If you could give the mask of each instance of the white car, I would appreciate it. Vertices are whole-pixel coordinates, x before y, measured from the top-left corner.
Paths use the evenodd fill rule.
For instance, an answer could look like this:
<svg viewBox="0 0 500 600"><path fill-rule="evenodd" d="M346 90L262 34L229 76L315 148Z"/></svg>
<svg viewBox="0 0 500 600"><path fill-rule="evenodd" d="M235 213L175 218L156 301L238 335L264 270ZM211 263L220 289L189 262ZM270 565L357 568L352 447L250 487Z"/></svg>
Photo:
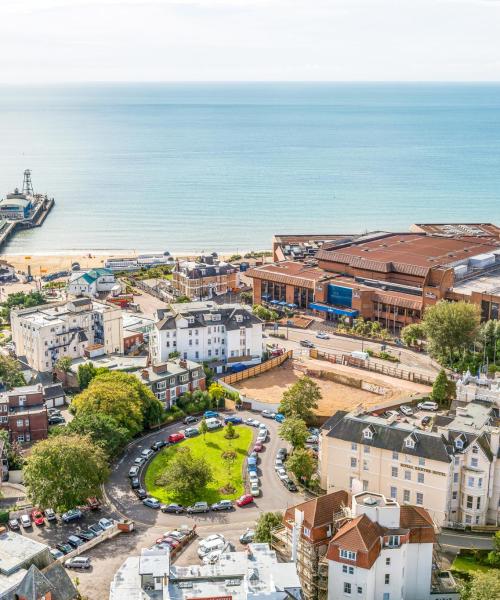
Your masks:
<svg viewBox="0 0 500 600"><path fill-rule="evenodd" d="M280 458L276 458L274 468L275 466L275 470L277 470L283 468L284 468L284 464L282 460Z"/></svg>
<svg viewBox="0 0 500 600"><path fill-rule="evenodd" d="M252 471L248 474L249 483L250 481L251 485L253 483L259 483L259 478L256 472Z"/></svg>
<svg viewBox="0 0 500 600"><path fill-rule="evenodd" d="M99 526L104 530L111 528L113 525L114 524L112 520L105 518L101 518L98 522Z"/></svg>
<svg viewBox="0 0 500 600"><path fill-rule="evenodd" d="M143 456L137 456L134 461L135 465L140 466L144 464L146 460L147 459Z"/></svg>
<svg viewBox="0 0 500 600"><path fill-rule="evenodd" d="M224 551L224 549L219 549L214 551L213 551L203 557L202 560L203 564L207 565L211 565L216 564L219 560Z"/></svg>
<svg viewBox="0 0 500 600"><path fill-rule="evenodd" d="M288 476L286 471L284 468L280 468L276 470L276 472L280 480L281 479L283 481L288 480Z"/></svg>
<svg viewBox="0 0 500 600"><path fill-rule="evenodd" d="M267 432L263 433L259 433L259 434L256 440L257 443L265 443L267 440Z"/></svg>
<svg viewBox="0 0 500 600"><path fill-rule="evenodd" d="M222 551L227 546L227 542L223 539L217 539L199 546L198 551L198 556L202 559L213 552L218 550Z"/></svg>
<svg viewBox="0 0 500 600"><path fill-rule="evenodd" d="M258 483L256 482L251 482L250 485L250 492L252 496L256 497L260 496L261 492L261 490Z"/></svg>
<svg viewBox="0 0 500 600"><path fill-rule="evenodd" d="M29 515L25 514L22 514L19 519L23 528L27 528L32 527L32 522Z"/></svg>
<svg viewBox="0 0 500 600"><path fill-rule="evenodd" d="M316 338L320 339L324 339L325 340L330 339L330 336L324 332L321 331L316 334Z"/></svg>
<svg viewBox="0 0 500 600"><path fill-rule="evenodd" d="M225 537L221 534L212 534L203 539L202 538L199 542L199 546L200 546L211 543L215 540L225 540Z"/></svg>
<svg viewBox="0 0 500 600"><path fill-rule="evenodd" d="M432 411L437 411L438 409L438 405L436 402L430 401L425 401L418 404L418 408L421 410Z"/></svg>
<svg viewBox="0 0 500 600"><path fill-rule="evenodd" d="M150 448L146 448L148 449L142 450L141 454L146 460L151 457L154 453L154 451Z"/></svg>
<svg viewBox="0 0 500 600"><path fill-rule="evenodd" d="M128 477L133 478L137 476L139 472L139 466L135 465L129 469Z"/></svg>
<svg viewBox="0 0 500 600"><path fill-rule="evenodd" d="M274 418L275 414L275 413L266 409L261 411L261 416L265 418Z"/></svg>
<svg viewBox="0 0 500 600"><path fill-rule="evenodd" d="M261 424L260 421L259 421L255 419L250 419L251 423L248 423L254 427L258 428Z"/></svg>
<svg viewBox="0 0 500 600"><path fill-rule="evenodd" d="M410 406L406 405L401 405L399 408L401 412L402 413L407 416L409 416L413 415L413 410Z"/></svg>

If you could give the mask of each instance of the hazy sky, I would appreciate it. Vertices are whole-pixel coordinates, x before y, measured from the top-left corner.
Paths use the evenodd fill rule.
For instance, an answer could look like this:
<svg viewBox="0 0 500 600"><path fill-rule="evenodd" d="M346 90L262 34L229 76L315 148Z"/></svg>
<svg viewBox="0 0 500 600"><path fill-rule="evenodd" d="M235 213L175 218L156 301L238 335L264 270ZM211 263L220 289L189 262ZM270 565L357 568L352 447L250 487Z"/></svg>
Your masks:
<svg viewBox="0 0 500 600"><path fill-rule="evenodd" d="M0 82L92 81L275 80L500 80L500 0L0 0Z"/></svg>

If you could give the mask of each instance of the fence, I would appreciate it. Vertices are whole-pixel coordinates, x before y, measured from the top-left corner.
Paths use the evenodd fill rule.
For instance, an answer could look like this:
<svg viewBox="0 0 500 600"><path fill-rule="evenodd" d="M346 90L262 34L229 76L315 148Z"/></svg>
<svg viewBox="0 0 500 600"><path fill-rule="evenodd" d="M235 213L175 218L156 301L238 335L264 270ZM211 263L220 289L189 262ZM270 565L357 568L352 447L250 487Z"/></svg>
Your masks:
<svg viewBox="0 0 500 600"><path fill-rule="evenodd" d="M243 371L225 376L219 380L229 385L259 375L282 364L293 355L293 351L289 350L282 355L271 359Z"/></svg>
<svg viewBox="0 0 500 600"><path fill-rule="evenodd" d="M355 358L348 354L327 353L317 349L311 349L309 353L311 358L326 360L335 364L339 364L362 369L397 378L431 386L433 382L433 378L423 374L403 369L384 365L377 362Z"/></svg>

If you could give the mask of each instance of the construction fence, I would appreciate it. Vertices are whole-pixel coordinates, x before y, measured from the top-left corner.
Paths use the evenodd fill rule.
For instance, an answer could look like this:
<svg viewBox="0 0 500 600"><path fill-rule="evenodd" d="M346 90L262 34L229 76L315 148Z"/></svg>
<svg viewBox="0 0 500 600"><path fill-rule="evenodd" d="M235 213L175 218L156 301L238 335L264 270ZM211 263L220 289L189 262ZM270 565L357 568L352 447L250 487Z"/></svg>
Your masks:
<svg viewBox="0 0 500 600"><path fill-rule="evenodd" d="M220 381L229 385L239 382L266 372L282 364L293 356L293 351L289 350L282 355L272 358L253 367L248 368L240 372L227 375L219 380Z"/></svg>

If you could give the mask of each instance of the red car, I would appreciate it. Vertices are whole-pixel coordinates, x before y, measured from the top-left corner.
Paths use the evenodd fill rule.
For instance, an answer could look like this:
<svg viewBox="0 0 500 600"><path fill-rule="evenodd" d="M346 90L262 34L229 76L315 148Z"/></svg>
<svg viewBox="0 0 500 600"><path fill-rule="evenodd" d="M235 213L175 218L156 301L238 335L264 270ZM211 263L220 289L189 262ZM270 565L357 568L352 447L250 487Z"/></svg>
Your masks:
<svg viewBox="0 0 500 600"><path fill-rule="evenodd" d="M177 432L170 435L169 434L168 441L170 443L176 443L181 441L186 438L184 434L180 432Z"/></svg>
<svg viewBox="0 0 500 600"><path fill-rule="evenodd" d="M45 524L43 513L37 508L33 508L31 512L31 520L36 524L34 525L40 526Z"/></svg>
<svg viewBox="0 0 500 600"><path fill-rule="evenodd" d="M243 494L236 502L237 506L240 507L244 506L253 502L254 501L254 497L250 494Z"/></svg>
<svg viewBox="0 0 500 600"><path fill-rule="evenodd" d="M255 452L259 452L263 451L263 445L260 443L256 443L253 448L254 453Z"/></svg>

